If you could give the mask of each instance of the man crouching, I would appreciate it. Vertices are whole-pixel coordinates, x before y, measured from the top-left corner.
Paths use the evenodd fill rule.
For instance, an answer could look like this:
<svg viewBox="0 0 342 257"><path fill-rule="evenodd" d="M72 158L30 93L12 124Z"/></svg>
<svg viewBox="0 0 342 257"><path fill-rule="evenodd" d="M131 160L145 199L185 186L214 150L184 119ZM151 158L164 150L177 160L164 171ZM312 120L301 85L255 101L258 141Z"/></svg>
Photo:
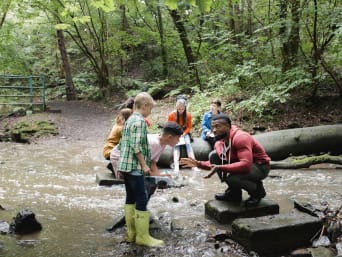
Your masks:
<svg viewBox="0 0 342 257"><path fill-rule="evenodd" d="M246 207L252 207L258 205L261 199L265 197L266 193L262 181L268 176L270 169L270 158L266 153L263 147L248 133L241 130L236 126L231 124L230 118L225 114L219 114L212 117L211 125L215 138L214 150L209 155L209 161L200 161L190 158L182 158L180 164L186 167L196 167L209 170L210 168L210 173L203 178L209 178L216 172L223 183L227 183L228 189L223 193L217 193L214 198L217 200L238 203L242 202L242 189L246 190L250 196L245 203Z"/></svg>

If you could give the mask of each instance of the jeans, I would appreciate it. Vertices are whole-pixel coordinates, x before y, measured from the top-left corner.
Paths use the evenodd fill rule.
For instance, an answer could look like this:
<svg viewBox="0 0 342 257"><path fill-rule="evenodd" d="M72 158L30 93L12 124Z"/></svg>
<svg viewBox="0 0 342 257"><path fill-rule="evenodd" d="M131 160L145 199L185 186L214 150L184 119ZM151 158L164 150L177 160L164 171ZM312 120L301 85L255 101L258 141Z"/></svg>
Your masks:
<svg viewBox="0 0 342 257"><path fill-rule="evenodd" d="M218 176L219 176L222 182L226 182L230 187L240 189L244 189L248 192L253 192L257 190L257 182L261 181L267 177L269 173L270 169L269 165L265 164L261 164L253 163L251 172L245 173L239 173L231 174L223 172L222 173L218 172ZM225 159L222 164L222 159L217 155L216 151L212 151L209 155L210 163L220 165L228 163Z"/></svg>
<svg viewBox="0 0 342 257"><path fill-rule="evenodd" d="M142 175L134 175L130 174L133 172L123 172L125 186L126 192L126 204L136 204L136 209L140 211L146 211L147 209L148 195L145 185L145 177Z"/></svg>

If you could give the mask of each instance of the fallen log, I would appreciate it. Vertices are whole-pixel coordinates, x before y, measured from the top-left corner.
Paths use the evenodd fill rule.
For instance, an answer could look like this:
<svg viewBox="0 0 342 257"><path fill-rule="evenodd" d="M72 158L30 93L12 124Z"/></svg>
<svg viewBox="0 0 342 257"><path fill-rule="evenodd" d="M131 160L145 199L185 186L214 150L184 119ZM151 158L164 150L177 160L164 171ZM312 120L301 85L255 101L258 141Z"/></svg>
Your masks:
<svg viewBox="0 0 342 257"><path fill-rule="evenodd" d="M259 141L273 161L282 160L290 156L308 155L312 154L329 153L340 154L342 150L342 124L335 125L328 125L311 127L292 129L283 130L264 133L252 136Z"/></svg>
<svg viewBox="0 0 342 257"><path fill-rule="evenodd" d="M342 165L342 156L334 156L327 154L323 154L325 155L313 156L312 156L290 157L282 161L272 161L271 164L271 168L274 169L295 169L308 168L312 165L323 163L328 163Z"/></svg>
<svg viewBox="0 0 342 257"><path fill-rule="evenodd" d="M273 161L283 160L290 156L295 156L317 154L325 153L342 154L342 124L338 124L336 125L329 125L301 128L275 131L258 134L253 136L264 148ZM192 145L197 160L208 160L208 155L212 149L208 143L200 138L194 138ZM173 150L171 147L167 146L161 155L159 160L158 165L163 166L170 167L170 164L173 163ZM185 150L181 148L181 158L186 156Z"/></svg>

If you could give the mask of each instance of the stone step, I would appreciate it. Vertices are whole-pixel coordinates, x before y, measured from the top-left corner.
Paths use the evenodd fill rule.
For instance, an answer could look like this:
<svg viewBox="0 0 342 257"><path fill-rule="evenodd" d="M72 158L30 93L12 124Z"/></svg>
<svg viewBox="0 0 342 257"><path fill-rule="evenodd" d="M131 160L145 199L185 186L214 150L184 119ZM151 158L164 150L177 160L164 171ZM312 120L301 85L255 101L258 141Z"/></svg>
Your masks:
<svg viewBox="0 0 342 257"><path fill-rule="evenodd" d="M240 204L236 204L217 200L212 200L208 201L205 205L205 214L210 217L216 220L222 224L230 224L234 220L238 218L258 217L263 216L275 214L279 214L279 205L275 202L273 200L264 198L260 202L258 206L254 207L250 207L246 208L243 200Z"/></svg>
<svg viewBox="0 0 342 257"><path fill-rule="evenodd" d="M97 183L101 186L109 186L113 185L124 184L124 183L123 179L116 179L112 173L108 172L100 172L96 174L96 183Z"/></svg>
<svg viewBox="0 0 342 257"><path fill-rule="evenodd" d="M249 251L254 251L263 256L275 256L275 254L284 253L288 253L295 249L302 247L306 247L311 245L311 241L317 233L319 233L322 228L322 222L319 218L303 213L294 211L294 212L276 215L272 215L254 218L246 218L236 219L232 224L232 238L238 242Z"/></svg>

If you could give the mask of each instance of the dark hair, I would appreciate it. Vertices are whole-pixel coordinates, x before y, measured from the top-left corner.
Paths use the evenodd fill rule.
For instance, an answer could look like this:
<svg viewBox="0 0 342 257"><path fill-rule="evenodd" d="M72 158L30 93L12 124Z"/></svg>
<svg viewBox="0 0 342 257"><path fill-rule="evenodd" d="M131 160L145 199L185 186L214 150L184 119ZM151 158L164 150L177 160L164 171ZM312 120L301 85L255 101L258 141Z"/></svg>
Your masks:
<svg viewBox="0 0 342 257"><path fill-rule="evenodd" d="M134 98L133 97L129 97L124 103L123 106L124 108L128 108L133 109L134 102Z"/></svg>
<svg viewBox="0 0 342 257"><path fill-rule="evenodd" d="M231 121L228 115L224 114L225 113L222 113L215 115L212 117L212 121L215 120L224 120L227 124L231 125Z"/></svg>
<svg viewBox="0 0 342 257"><path fill-rule="evenodd" d="M219 107L221 107L221 103L222 104L220 100L218 99L214 99L211 103L211 104L215 104Z"/></svg>
<svg viewBox="0 0 342 257"><path fill-rule="evenodd" d="M167 122L167 123L163 125L162 129L162 133L165 134L170 134L175 136L179 136L183 134L183 130L180 125L175 122Z"/></svg>

